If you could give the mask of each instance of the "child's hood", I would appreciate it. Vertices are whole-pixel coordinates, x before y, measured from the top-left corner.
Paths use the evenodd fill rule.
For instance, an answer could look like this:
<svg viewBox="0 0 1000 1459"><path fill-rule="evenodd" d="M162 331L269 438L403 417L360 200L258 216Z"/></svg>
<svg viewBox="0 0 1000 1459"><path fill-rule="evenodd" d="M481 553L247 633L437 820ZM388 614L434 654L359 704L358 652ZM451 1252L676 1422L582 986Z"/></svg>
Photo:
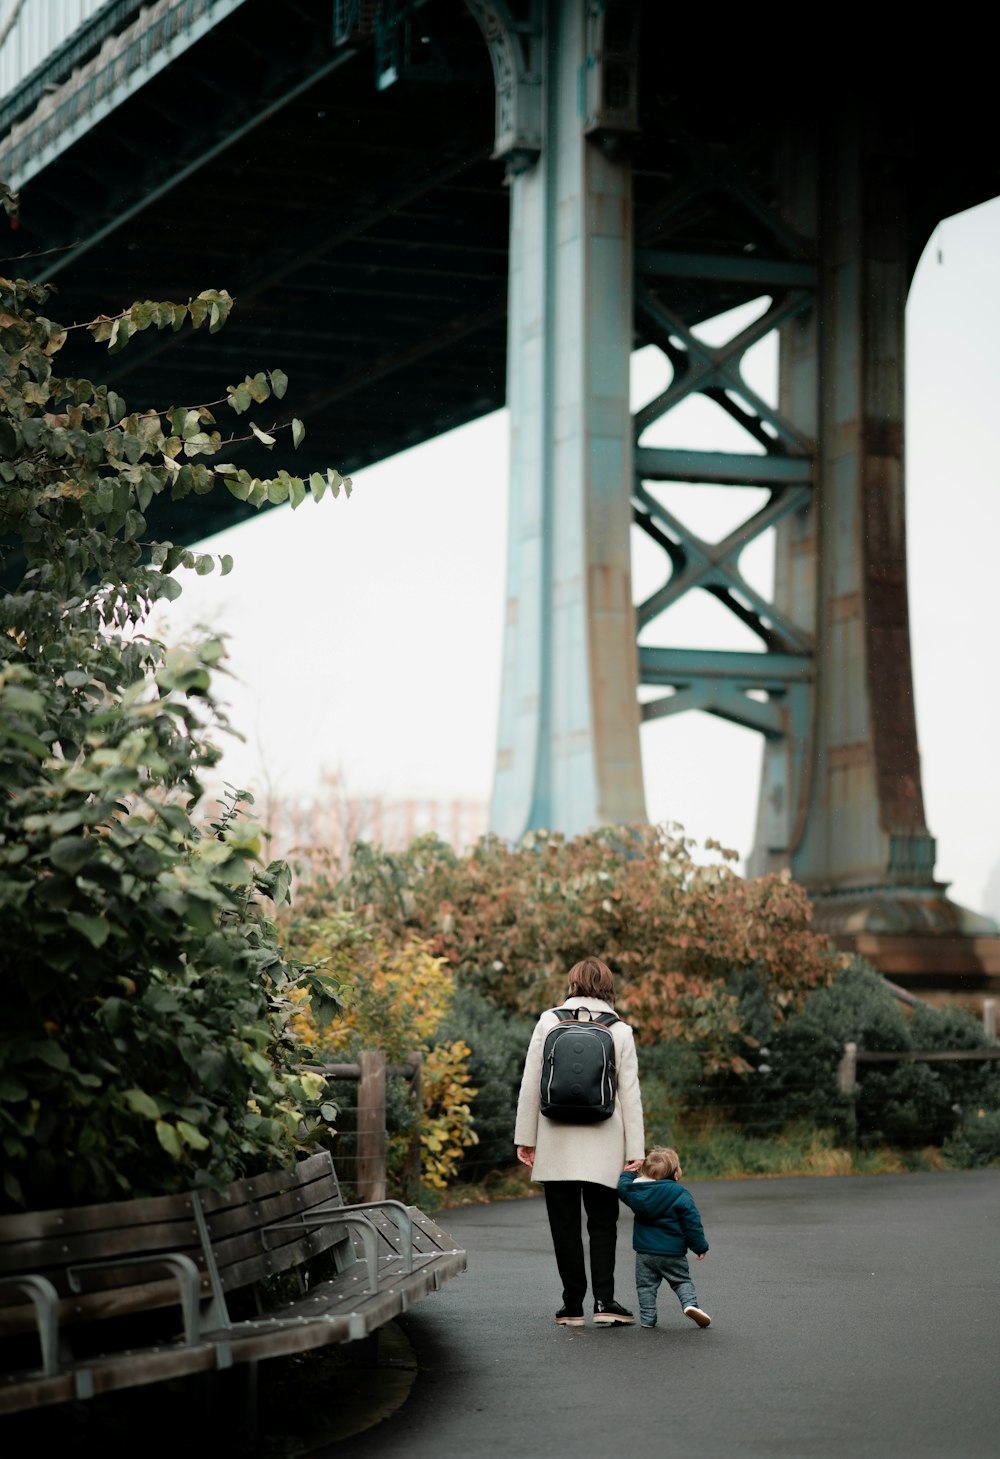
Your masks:
<svg viewBox="0 0 1000 1459"><path fill-rule="evenodd" d="M687 1193L685 1187L677 1181L664 1179L663 1180L633 1181L623 1193L629 1206L639 1218L646 1216L653 1220L659 1219L672 1209L679 1199Z"/></svg>

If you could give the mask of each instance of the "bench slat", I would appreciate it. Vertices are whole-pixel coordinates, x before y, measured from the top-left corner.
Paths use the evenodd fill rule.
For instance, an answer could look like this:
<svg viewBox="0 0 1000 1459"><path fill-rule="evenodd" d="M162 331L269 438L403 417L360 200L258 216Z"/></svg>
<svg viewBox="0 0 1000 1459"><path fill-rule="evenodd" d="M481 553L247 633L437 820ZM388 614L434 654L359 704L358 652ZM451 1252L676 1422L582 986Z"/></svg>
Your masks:
<svg viewBox="0 0 1000 1459"><path fill-rule="evenodd" d="M202 1208L208 1216L218 1210L263 1199L269 1195L287 1190L291 1186L306 1187L315 1180L324 1180L332 1183L336 1198L339 1199L339 1189L329 1152L322 1151L299 1162L292 1171L284 1170L247 1178L233 1183L220 1191L208 1189L199 1192Z"/></svg>
<svg viewBox="0 0 1000 1459"><path fill-rule="evenodd" d="M269 1195L265 1198L235 1205L205 1213L213 1244L231 1234L266 1227L294 1218L298 1214L321 1209L336 1210L343 1204L335 1183L314 1182L304 1188L298 1187Z"/></svg>
<svg viewBox="0 0 1000 1459"><path fill-rule="evenodd" d="M129 1229L138 1224L151 1224L192 1219L194 1207L190 1192L172 1196L154 1197L0 1216L0 1253L5 1243L61 1237L78 1233L123 1228Z"/></svg>
<svg viewBox="0 0 1000 1459"><path fill-rule="evenodd" d="M200 1251L200 1236L191 1211L183 1220L151 1223L137 1222L131 1227L122 1226L85 1229L42 1238L32 1238L17 1243L9 1242L0 1249L0 1276L21 1273L27 1270L48 1274L90 1262L147 1252L178 1251Z"/></svg>

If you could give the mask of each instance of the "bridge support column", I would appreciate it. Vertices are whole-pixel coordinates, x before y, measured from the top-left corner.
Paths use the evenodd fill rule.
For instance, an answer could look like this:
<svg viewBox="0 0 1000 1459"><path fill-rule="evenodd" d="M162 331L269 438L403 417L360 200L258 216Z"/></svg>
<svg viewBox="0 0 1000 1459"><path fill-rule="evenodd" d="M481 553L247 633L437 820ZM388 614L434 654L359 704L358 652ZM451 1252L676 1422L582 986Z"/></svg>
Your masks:
<svg viewBox="0 0 1000 1459"><path fill-rule="evenodd" d="M816 496L810 511L780 523L777 543L776 604L798 622L814 626L815 679L810 743L797 775L789 775L790 741L766 746L755 871L788 864L815 901L815 924L876 961L891 978L926 973L937 986L943 965L959 962L965 974L974 938L992 932L992 923L949 902L944 885L934 880L935 846L925 819L913 697L906 572L904 422L905 304L910 275L908 192L876 119L850 109L824 138L818 154L797 136L788 157L786 214L804 236L815 238L820 265L816 309L784 327L781 342L781 407L816 443ZM760 844L773 817L773 801L791 781L797 789L784 844Z"/></svg>
<svg viewBox="0 0 1000 1459"><path fill-rule="evenodd" d="M621 117L610 134L591 90L606 58L595 51L593 6L553 3L543 7L544 30L539 37L542 147L537 161L512 166L507 398L511 415L511 479L505 635L497 762L490 826L511 840L531 829L552 828L571 835L602 824L645 820L636 693L637 656L630 562L631 427L628 392L632 325L632 210L630 161L619 141Z"/></svg>

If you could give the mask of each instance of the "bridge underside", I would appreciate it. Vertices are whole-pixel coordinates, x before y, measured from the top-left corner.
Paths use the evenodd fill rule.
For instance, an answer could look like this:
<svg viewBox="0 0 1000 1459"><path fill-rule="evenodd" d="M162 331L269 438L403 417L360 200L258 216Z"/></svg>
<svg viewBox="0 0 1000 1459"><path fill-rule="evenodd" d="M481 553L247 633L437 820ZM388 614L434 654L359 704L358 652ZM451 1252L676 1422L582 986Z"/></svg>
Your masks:
<svg viewBox="0 0 1000 1459"><path fill-rule="evenodd" d="M509 192L494 147L495 79L479 25L460 0L425 0L398 44L397 80L379 90L375 36L356 34L350 46L334 45L331 5L284 0L278 25L272 0L247 0L21 185L21 221L6 250L30 277L51 279L60 289L54 311L62 321L109 313L137 298L187 298L206 287L226 287L238 302L228 328L212 339L186 335L138 342L111 364L82 349L76 364L111 376L131 408L217 399L220 386L258 368L283 367L292 379L285 410L308 424L302 464L351 472L504 405L506 393ZM655 233L655 215L666 190L691 166L680 134L733 147L752 174L771 170L776 138L790 120L811 118L845 87L835 56L821 76L799 72L773 52L775 82L733 58L717 59L706 80L663 6L643 6L639 86L640 121L633 166L636 239ZM992 114L973 84L948 96L948 78L937 78L933 114L923 109L919 79L878 77L881 94L893 90L900 121L900 155L920 200L910 224L909 259L912 269L937 220L1000 191L996 149L988 170L979 138L992 136ZM18 183L10 152L11 128L30 122L38 97L60 86L92 53L68 45L51 68L0 105L0 174ZM754 239L753 219L722 218L702 196L679 233L693 249L744 246ZM693 279L673 286L672 306L689 325L755 296L752 284L705 288ZM244 504L209 500L175 503L169 528L176 539L196 540L245 516ZM651 338L642 318L635 318L635 347Z"/></svg>
<svg viewBox="0 0 1000 1459"><path fill-rule="evenodd" d="M645 717L696 706L762 731L766 761L755 869L789 865L817 898L817 920L844 944L859 946L901 984L945 973L964 991L1000 985L997 942L950 904L933 877L934 843L924 823L910 679L903 530L902 301L924 245L940 219L1000 193L1000 151L993 142L992 89L968 70L936 69L931 106L921 69L860 60L853 41L830 42L820 69L777 44L767 66L708 54L663 5L458 2L336 7L355 16L397 13L401 22L334 37L330 6L286 0L277 26L272 0L234 0L214 25L94 125L82 126L20 187L22 271L58 284L57 318L71 323L140 298L187 298L206 287L228 288L237 305L220 336L144 337L110 362L79 345L71 368L111 380L132 409L213 401L247 372L281 366L292 382L281 409L308 424L298 464L351 472L510 402L514 419L512 559L496 811L505 833L642 817L635 682L665 691ZM741 389L739 366L749 335L714 357L698 343L699 324L760 298L781 340L781 398L773 409ZM760 638L761 653L688 656L656 639L653 622L689 586L711 592ZM770 502L731 543L704 545L671 515L660 486L675 481L767 486ZM696 387L749 432L745 455L649 451L642 431ZM71 68L94 58L69 52L0 108L0 168L17 186L38 97L63 95ZM246 507L225 495L166 504L156 532L194 542L244 517ZM627 539L633 514L667 557L665 587L631 616ZM627 419L627 353L655 343L670 361L674 382L644 414ZM526 66L513 80L537 101L537 146L525 128L501 145L496 88L518 47ZM757 601L737 569L741 547L771 525L779 537L774 601ZM829 546L856 534L858 511L881 539L838 558ZM610 78L594 124L580 122L592 76ZM551 241L578 235L585 241L579 267ZM242 447L241 465L265 473L270 457ZM898 302L894 317L862 303L881 294ZM627 40L612 77L612 24ZM888 37L868 37L869 56L885 56Z"/></svg>

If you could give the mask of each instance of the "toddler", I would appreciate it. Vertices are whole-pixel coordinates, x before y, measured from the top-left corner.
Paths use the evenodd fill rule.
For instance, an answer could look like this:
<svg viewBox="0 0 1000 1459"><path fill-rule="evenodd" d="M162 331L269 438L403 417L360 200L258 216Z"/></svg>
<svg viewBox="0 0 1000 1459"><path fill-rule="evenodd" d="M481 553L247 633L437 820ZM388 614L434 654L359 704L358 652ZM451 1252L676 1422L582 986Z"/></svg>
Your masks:
<svg viewBox="0 0 1000 1459"><path fill-rule="evenodd" d="M657 1293L661 1281L665 1279L679 1299L684 1315L704 1329L712 1323L709 1315L699 1307L686 1253L690 1248L700 1261L709 1249L697 1207L688 1190L679 1183L682 1172L677 1152L668 1147L654 1147L646 1156L638 1172L624 1170L617 1184L620 1199L634 1212L633 1245L635 1252L635 1273L641 1327L653 1328L657 1322Z"/></svg>

